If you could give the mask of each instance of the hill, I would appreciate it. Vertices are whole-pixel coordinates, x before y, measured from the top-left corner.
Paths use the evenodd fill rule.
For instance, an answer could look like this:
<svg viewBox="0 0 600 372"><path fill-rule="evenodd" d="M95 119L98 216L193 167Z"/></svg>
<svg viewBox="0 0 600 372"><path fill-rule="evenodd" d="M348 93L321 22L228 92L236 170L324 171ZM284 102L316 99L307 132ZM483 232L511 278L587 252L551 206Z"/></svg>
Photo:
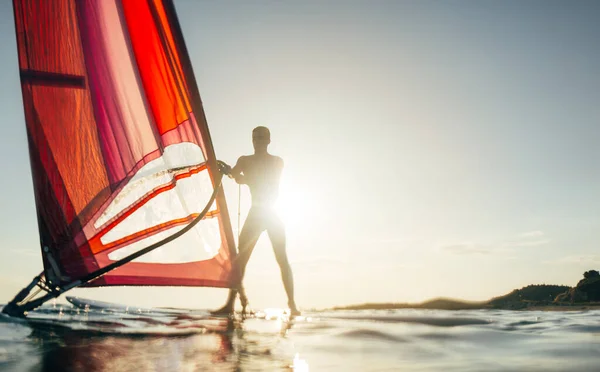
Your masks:
<svg viewBox="0 0 600 372"><path fill-rule="evenodd" d="M421 309L435 309L456 310L479 309L483 308L485 306L485 302L471 302L459 300L443 298L438 298L419 303L369 303L345 306L335 307L331 310L384 310L416 308Z"/></svg>
<svg viewBox="0 0 600 372"><path fill-rule="evenodd" d="M572 287L561 285L530 285L520 289L516 289L505 295L493 298L486 303L492 308L509 309L516 309L525 308L533 305L538 306L551 304L558 295L570 289Z"/></svg>
<svg viewBox="0 0 600 372"><path fill-rule="evenodd" d="M570 304L586 302L596 302L600 301L600 273L595 270L591 270L584 273L584 279L579 281L576 287L567 289L569 290L556 296L554 303L559 304L569 303Z"/></svg>

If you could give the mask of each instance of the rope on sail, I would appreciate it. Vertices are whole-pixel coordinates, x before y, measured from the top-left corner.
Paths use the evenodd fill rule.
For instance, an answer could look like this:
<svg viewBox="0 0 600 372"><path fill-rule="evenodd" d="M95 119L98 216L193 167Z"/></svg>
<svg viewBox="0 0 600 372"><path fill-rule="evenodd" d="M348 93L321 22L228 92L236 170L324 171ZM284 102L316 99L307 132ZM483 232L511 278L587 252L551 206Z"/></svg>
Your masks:
<svg viewBox="0 0 600 372"><path fill-rule="evenodd" d="M91 281L125 264L174 240L181 236L190 230L204 218L209 211L214 202L222 182L222 175L220 175L217 183L214 188L213 192L204 210L191 222L184 228L160 241L155 243L132 254L103 268L91 273L66 286L70 289L73 284L77 283L75 286ZM63 293L65 290L61 290Z"/></svg>

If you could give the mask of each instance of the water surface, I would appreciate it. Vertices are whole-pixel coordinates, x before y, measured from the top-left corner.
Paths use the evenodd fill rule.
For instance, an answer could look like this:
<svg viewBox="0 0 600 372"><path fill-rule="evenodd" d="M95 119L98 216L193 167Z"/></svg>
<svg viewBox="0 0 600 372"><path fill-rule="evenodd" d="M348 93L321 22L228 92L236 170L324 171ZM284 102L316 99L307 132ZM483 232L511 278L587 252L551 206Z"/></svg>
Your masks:
<svg viewBox="0 0 600 372"><path fill-rule="evenodd" d="M256 318L230 320L212 317L205 311L148 310L132 308L120 309L80 309L67 305L46 305L28 315L27 321L0 316L0 370L5 371L249 371L281 370L312 371L600 371L600 311L544 312L481 310L457 311L422 310L309 312L293 321L276 308L258 313Z"/></svg>

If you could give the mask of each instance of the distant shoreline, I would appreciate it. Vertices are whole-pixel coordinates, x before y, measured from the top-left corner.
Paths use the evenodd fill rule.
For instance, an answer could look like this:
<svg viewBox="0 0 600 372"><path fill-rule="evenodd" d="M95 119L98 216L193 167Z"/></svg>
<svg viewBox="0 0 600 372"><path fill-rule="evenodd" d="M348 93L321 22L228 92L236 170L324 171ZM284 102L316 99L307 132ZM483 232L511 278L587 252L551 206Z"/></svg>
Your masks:
<svg viewBox="0 0 600 372"><path fill-rule="evenodd" d="M326 309L335 311L344 310L386 310L409 309L451 310L509 310L532 311L571 311L594 310L600 310L600 302L564 303L557 304L557 303L534 301L528 301L510 302L502 304L495 304L491 301L477 302L473 302L451 299L435 299L421 303L370 303L341 306Z"/></svg>
<svg viewBox="0 0 600 372"><path fill-rule="evenodd" d="M535 284L514 290L507 294L492 298L486 301L470 301L448 298L436 298L420 303L368 303L334 307L327 310L380 310L413 309L460 310L519 310L542 311L559 311L600 310L600 303L598 295L600 288L600 274L594 270L584 273L584 279L580 281L576 287L572 287L561 285Z"/></svg>

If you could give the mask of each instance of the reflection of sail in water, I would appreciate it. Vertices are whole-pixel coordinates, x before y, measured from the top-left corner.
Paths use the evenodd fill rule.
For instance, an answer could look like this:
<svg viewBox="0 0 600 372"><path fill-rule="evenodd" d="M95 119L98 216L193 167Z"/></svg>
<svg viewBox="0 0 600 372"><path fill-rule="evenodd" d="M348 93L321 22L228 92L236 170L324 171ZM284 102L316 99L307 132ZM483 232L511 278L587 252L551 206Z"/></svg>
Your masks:
<svg viewBox="0 0 600 372"><path fill-rule="evenodd" d="M185 310L143 309L121 307L117 304L102 303L98 302L96 307L89 308L87 312L75 312L77 308L54 309L50 307L43 307L28 323L33 330L31 337L37 340L45 340L43 349L33 354L33 358L39 357L40 370L101 370L112 371L129 370L133 367L142 370L256 370L276 370L296 363L297 354L291 341L287 342L285 333L294 324L286 319L242 318L216 318ZM105 355L118 356L106 359Z"/></svg>
<svg viewBox="0 0 600 372"><path fill-rule="evenodd" d="M75 286L140 285L169 285L231 287L231 259L234 254L233 238L223 192L219 188L221 178L188 55L172 0L125 1L121 0L13 0L23 98L44 267L44 272L28 289L37 286L49 293L43 299L23 307L27 291L20 293L10 308L30 308Z"/></svg>
<svg viewBox="0 0 600 372"><path fill-rule="evenodd" d="M228 322L231 323L231 329L227 332L221 333L217 333L219 340L219 347L217 351L213 355L213 362L218 363L222 363L226 362L231 359L232 353L235 353L234 346L232 340L232 335L231 331L233 331L233 319ZM235 359L235 370L239 370L240 359L239 356Z"/></svg>
<svg viewBox="0 0 600 372"><path fill-rule="evenodd" d="M154 336L122 337L91 337L87 333L69 332L57 332L53 337L54 342L48 342L39 354L41 371L73 371L78 370L101 371L129 371L134 365L136 370L149 371L212 370L216 368L226 370L234 370L241 365L240 358L235 354L230 333L209 333L186 337L171 337L163 338ZM33 331L32 337L43 339L48 339L47 331ZM119 357L106 358L107 355Z"/></svg>

